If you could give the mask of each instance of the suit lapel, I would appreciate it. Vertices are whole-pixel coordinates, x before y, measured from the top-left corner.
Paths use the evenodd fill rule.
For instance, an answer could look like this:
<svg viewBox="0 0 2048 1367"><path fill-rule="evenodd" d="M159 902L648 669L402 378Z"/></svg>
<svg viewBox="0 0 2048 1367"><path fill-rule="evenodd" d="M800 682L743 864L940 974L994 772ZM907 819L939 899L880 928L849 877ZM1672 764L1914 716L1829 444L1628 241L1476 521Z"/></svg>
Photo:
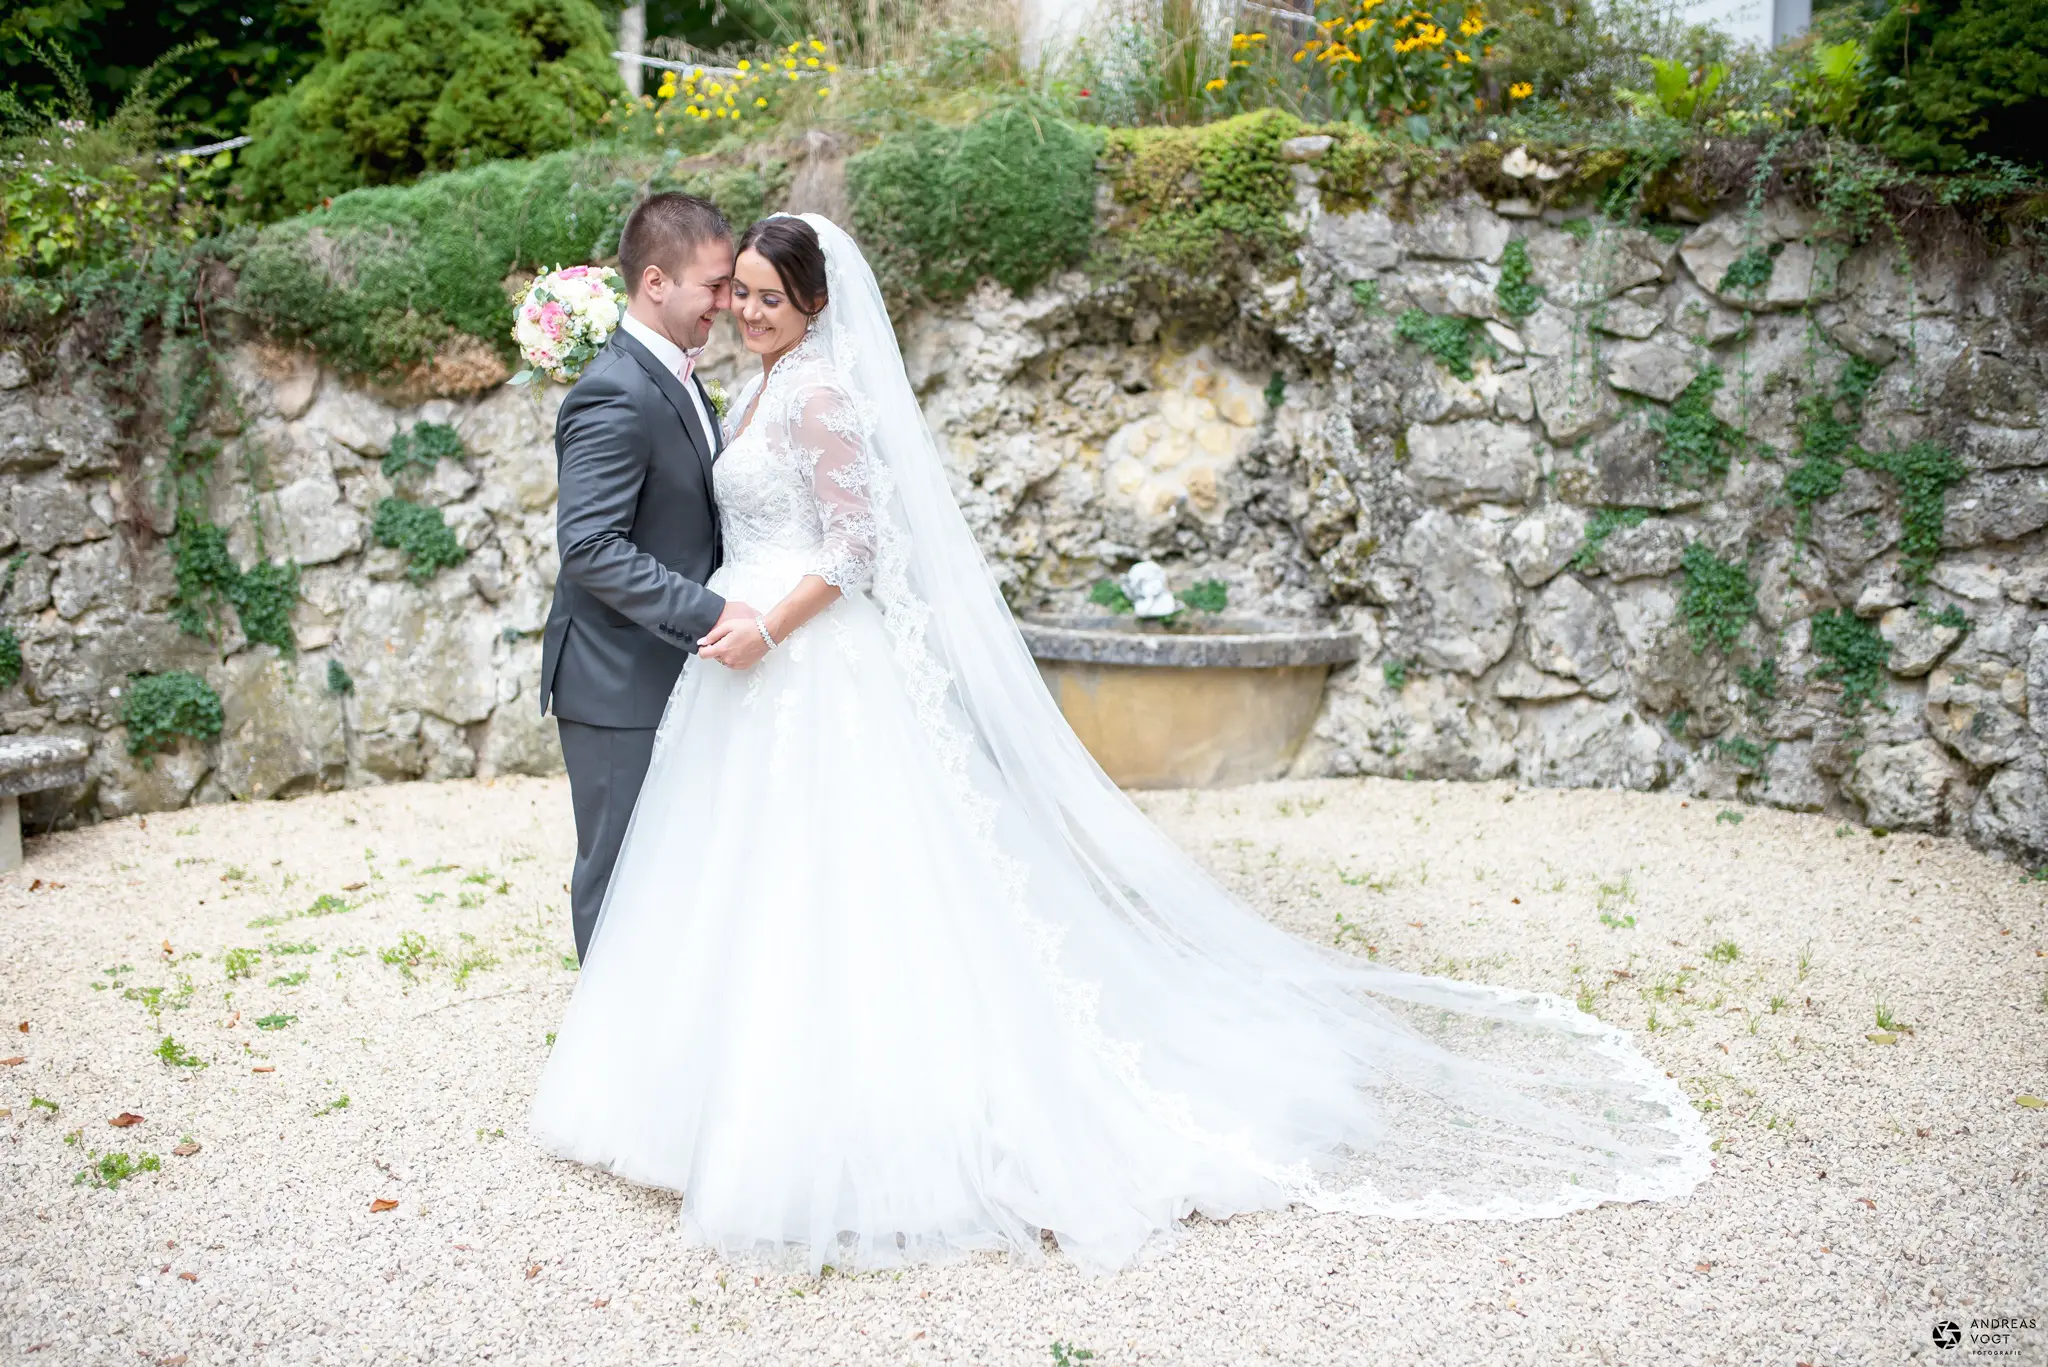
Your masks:
<svg viewBox="0 0 2048 1367"><path fill-rule="evenodd" d="M612 336L612 345L619 346L639 364L655 382L674 411L699 462L708 493L711 489L713 452L708 449L689 396L680 379L661 365L651 352L621 327ZM706 412L711 411L707 401Z"/></svg>
<svg viewBox="0 0 2048 1367"><path fill-rule="evenodd" d="M701 378L693 371L691 383L697 388L710 429L712 444L712 459L714 463L722 453L725 442L720 416Z"/></svg>

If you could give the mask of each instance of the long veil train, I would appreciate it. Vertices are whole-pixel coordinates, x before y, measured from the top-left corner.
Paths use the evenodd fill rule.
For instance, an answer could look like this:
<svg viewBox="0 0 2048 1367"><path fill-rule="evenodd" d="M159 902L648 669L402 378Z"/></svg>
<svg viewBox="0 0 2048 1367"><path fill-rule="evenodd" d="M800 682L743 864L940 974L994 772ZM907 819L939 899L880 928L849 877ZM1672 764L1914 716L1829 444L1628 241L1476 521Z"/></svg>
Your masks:
<svg viewBox="0 0 2048 1367"><path fill-rule="evenodd" d="M1055 1004L1058 1020L1012 1020L1013 1032L1060 1032L1187 1155L1186 1171L1230 1176L1171 1194L1171 1211L1149 1217L1155 1243L1191 1208L1218 1215L1297 1202L1325 1210L1420 1219L1543 1217L1615 1200L1669 1199L1690 1192L1709 1172L1707 1131L1679 1089L1621 1033L1557 997L1407 973L1301 940L1273 926L1203 872L1108 779L1061 717L965 523L910 384L877 282L853 240L829 220L807 213L827 255L829 303L814 325L872 461L867 490L878 530L871 597L952 803L967 814L979 861ZM885 1229L846 1230L859 1264L944 1251L942 1232L921 1244ZM1136 1251L1107 1236L1096 1244L1060 1237L1087 1266L1118 1266ZM600 945L619 899L608 895L594 937ZM1029 1257L1036 1239L1011 1238L1008 1244ZM811 1264L841 1260L830 1250L811 1250Z"/></svg>

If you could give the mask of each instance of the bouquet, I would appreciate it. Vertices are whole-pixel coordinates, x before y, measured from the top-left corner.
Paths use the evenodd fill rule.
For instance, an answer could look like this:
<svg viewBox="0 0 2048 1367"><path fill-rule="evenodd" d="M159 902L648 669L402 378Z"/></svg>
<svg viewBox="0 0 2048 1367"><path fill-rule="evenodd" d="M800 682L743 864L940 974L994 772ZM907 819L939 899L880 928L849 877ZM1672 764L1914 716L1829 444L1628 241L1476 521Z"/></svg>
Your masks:
<svg viewBox="0 0 2048 1367"><path fill-rule="evenodd" d="M560 383L572 383L585 365L604 345L624 315L628 300L619 273L611 268L578 265L541 274L529 286L516 307L512 334L528 367L509 381L516 385L532 383L544 376Z"/></svg>

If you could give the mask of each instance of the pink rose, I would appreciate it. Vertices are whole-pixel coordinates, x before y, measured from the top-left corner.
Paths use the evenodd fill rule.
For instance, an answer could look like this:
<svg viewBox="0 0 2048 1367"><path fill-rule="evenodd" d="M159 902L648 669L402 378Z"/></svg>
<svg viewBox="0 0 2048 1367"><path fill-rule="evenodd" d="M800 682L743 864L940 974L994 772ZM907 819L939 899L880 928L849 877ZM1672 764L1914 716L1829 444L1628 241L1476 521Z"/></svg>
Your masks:
<svg viewBox="0 0 2048 1367"><path fill-rule="evenodd" d="M558 277L565 279L573 279L580 278L588 272L589 268L585 266L577 266L558 271Z"/></svg>
<svg viewBox="0 0 2048 1367"><path fill-rule="evenodd" d="M568 316L567 311L558 302L548 301L540 310L539 325L544 333L553 341L560 340L566 326Z"/></svg>

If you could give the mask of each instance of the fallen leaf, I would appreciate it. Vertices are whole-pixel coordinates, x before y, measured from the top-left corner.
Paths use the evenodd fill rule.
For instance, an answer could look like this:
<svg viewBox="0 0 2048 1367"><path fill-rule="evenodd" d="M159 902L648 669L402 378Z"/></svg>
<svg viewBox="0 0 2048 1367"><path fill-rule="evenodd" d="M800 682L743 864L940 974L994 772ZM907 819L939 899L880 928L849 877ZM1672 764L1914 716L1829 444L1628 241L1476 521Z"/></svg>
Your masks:
<svg viewBox="0 0 2048 1367"><path fill-rule="evenodd" d="M921 1330L911 1336L912 1340L917 1340L926 1338L926 1331Z"/></svg>
<svg viewBox="0 0 2048 1367"><path fill-rule="evenodd" d="M158 1367L181 1367L188 1362L188 1354L179 1354L174 1356L165 1357L158 1360Z"/></svg>
<svg viewBox="0 0 2048 1367"><path fill-rule="evenodd" d="M16 1066L27 1062L26 1057L17 1055L0 1060L0 1066Z"/></svg>
<svg viewBox="0 0 2048 1367"><path fill-rule="evenodd" d="M594 1299L592 1303L593 1308L606 1308L610 1303L610 1298L604 1298Z"/></svg>
<svg viewBox="0 0 2048 1367"><path fill-rule="evenodd" d="M1510 899L1513 904L1519 905L1520 901L1519 897L1515 897Z"/></svg>
<svg viewBox="0 0 2048 1367"><path fill-rule="evenodd" d="M28 1033L30 1030L30 1022L25 1020L19 1023L18 1028L21 1033Z"/></svg>
<svg viewBox="0 0 2048 1367"><path fill-rule="evenodd" d="M167 1264L165 1265L161 1265L159 1271L160 1275L167 1274L171 1271L171 1265Z"/></svg>
<svg viewBox="0 0 2048 1367"><path fill-rule="evenodd" d="M144 1116L133 1112L125 1111L108 1121L110 1126L118 1128L126 1128L143 1122Z"/></svg>
<svg viewBox="0 0 2048 1367"><path fill-rule="evenodd" d="M1899 1037L1896 1033L1888 1031L1874 1031L1866 1034L1866 1038L1869 1042L1880 1045L1895 1045Z"/></svg>
<svg viewBox="0 0 2048 1367"><path fill-rule="evenodd" d="M268 1065L252 1066L252 1073L268 1073L276 1071L274 1066Z"/></svg>
<svg viewBox="0 0 2048 1367"><path fill-rule="evenodd" d="M43 880L39 878L35 878L31 883L28 889L29 892L34 892L40 890L43 885Z"/></svg>
<svg viewBox="0 0 2048 1367"><path fill-rule="evenodd" d="M1876 1204L1873 1199L1866 1197L1861 1198L1856 1198L1858 1202L1865 1205L1873 1211L1877 1209Z"/></svg>
<svg viewBox="0 0 2048 1367"><path fill-rule="evenodd" d="M1727 1045L1724 1043L1717 1043L1717 1047L1725 1054L1730 1052Z"/></svg>
<svg viewBox="0 0 2048 1367"><path fill-rule="evenodd" d="M374 1213L394 1209L399 1205L398 1201L386 1198L375 1198L370 1205L370 1210Z"/></svg>
<svg viewBox="0 0 2048 1367"><path fill-rule="evenodd" d="M1419 929L1423 928L1424 923L1417 921L1412 921L1406 924L1412 927Z"/></svg>
<svg viewBox="0 0 2048 1367"><path fill-rule="evenodd" d="M167 958L172 957L174 952L171 944L166 937L161 943L161 951Z"/></svg>
<svg viewBox="0 0 2048 1367"><path fill-rule="evenodd" d="M1713 1265L1709 1262L1701 1262L1696 1264L1695 1271L1699 1273L1706 1273L1711 1271Z"/></svg>
<svg viewBox="0 0 2048 1367"><path fill-rule="evenodd" d="M195 1272L180 1272L178 1275L181 1280L185 1280L189 1282L197 1282L198 1276Z"/></svg>
<svg viewBox="0 0 2048 1367"><path fill-rule="evenodd" d="M2038 1109L2048 1105L2048 1101L2040 1097L2029 1095L2020 1095L2015 1098L2017 1104L2023 1107L2031 1109Z"/></svg>
<svg viewBox="0 0 2048 1367"><path fill-rule="evenodd" d="M541 1263L534 1263L527 1266L525 1270L525 1278L530 1280L535 1278L541 1270Z"/></svg>
<svg viewBox="0 0 2048 1367"><path fill-rule="evenodd" d="M196 1142L186 1142L178 1145L171 1150L173 1156L187 1157L200 1151L201 1145Z"/></svg>
<svg viewBox="0 0 2048 1367"><path fill-rule="evenodd" d="M351 892L359 890L367 885L363 882L360 881L342 885L342 891Z"/></svg>

